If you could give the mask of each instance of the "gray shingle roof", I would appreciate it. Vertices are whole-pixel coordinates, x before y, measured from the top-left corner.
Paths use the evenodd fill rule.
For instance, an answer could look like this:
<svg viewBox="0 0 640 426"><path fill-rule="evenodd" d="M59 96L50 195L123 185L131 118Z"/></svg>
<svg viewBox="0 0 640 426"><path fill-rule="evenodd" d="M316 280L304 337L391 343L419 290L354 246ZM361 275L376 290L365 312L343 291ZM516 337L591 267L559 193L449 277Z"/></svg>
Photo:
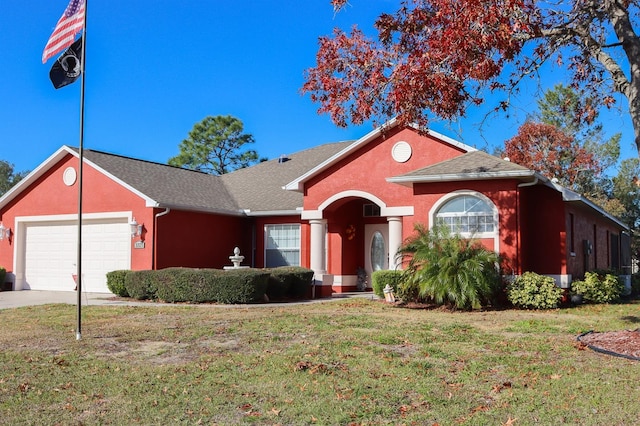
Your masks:
<svg viewBox="0 0 640 426"><path fill-rule="evenodd" d="M535 172L517 164L504 160L481 151L473 151L445 161L398 176L387 179L389 182L404 183L455 180L494 179L517 177L529 177L534 175Z"/></svg>
<svg viewBox="0 0 640 426"><path fill-rule="evenodd" d="M289 155L285 162L276 159L264 162L220 176L216 176L171 166L87 149L83 152L84 158L160 207L170 207L188 210L238 214L247 209L250 213L261 212L294 211L303 205L303 197L302 193L281 189L284 185L305 173L346 147L353 142L339 142L326 144Z"/></svg>
<svg viewBox="0 0 640 426"><path fill-rule="evenodd" d="M295 153L287 156L287 160L282 162L278 159L263 162L251 167L237 170L221 176L226 186L236 200L237 205L251 212L293 211L303 206L303 194L296 191L288 191L281 188L323 162L350 145L353 141L326 144Z"/></svg>
<svg viewBox="0 0 640 426"><path fill-rule="evenodd" d="M205 211L225 213L239 213L241 209L218 176L214 176L204 173L156 163L90 150L84 150L83 154L86 159L129 186L133 189L164 207L172 207L188 210Z"/></svg>

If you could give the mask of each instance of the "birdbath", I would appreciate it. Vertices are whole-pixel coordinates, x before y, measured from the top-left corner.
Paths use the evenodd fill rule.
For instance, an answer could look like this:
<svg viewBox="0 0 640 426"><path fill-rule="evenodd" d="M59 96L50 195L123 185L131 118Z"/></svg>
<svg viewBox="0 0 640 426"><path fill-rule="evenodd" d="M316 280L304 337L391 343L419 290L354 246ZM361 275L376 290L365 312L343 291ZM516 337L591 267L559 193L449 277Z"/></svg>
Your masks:
<svg viewBox="0 0 640 426"><path fill-rule="evenodd" d="M248 268L248 266L242 266L240 265L242 261L243 261L245 257L241 255L240 254L240 250L237 246L234 249L234 254L233 256L229 256L229 258L233 264L233 266L224 266L223 270L224 269L233 269Z"/></svg>

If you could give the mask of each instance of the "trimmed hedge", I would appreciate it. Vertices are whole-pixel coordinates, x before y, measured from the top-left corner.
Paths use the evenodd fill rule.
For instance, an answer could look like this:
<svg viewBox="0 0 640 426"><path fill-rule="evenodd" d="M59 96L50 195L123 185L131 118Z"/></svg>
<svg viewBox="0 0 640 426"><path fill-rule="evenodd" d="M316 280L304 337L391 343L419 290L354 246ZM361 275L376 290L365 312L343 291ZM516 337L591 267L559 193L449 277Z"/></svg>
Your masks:
<svg viewBox="0 0 640 426"><path fill-rule="evenodd" d="M110 291L116 295L122 297L129 297L129 293L127 291L125 282L127 274L132 271L126 270L117 270L106 273L107 282L107 286Z"/></svg>
<svg viewBox="0 0 640 426"><path fill-rule="evenodd" d="M270 275L268 281L266 293L270 300L274 300L286 298L300 299L308 297L313 279L314 274L313 270L304 267L284 266L266 270Z"/></svg>
<svg viewBox="0 0 640 426"><path fill-rule="evenodd" d="M113 271L107 274L108 286L113 293L125 297L130 297L141 300L159 300L170 303L182 302L201 303L214 302L231 304L238 303L255 303L264 301L265 293L271 298L303 298L308 296L314 274L312 270L300 267L280 267L269 270L248 268L224 270L172 267L161 270L133 271Z"/></svg>
<svg viewBox="0 0 640 426"><path fill-rule="evenodd" d="M125 288L130 297L140 300L145 300L149 299L153 300L157 298L158 278L158 271L150 270L145 270L141 271L131 271L125 275Z"/></svg>
<svg viewBox="0 0 640 426"><path fill-rule="evenodd" d="M269 271L254 269L224 270L222 274L214 274L209 276L215 277L215 297L214 301L221 303L233 304L238 303L254 303L263 301L266 292L269 275Z"/></svg>
<svg viewBox="0 0 640 426"><path fill-rule="evenodd" d="M263 301L269 275L268 271L253 269L223 270L211 269L198 269L174 267L161 270L143 271L130 271L126 274L125 286L130 297L141 300L159 300L171 303L182 302L203 303L208 302L231 303L254 303Z"/></svg>
<svg viewBox="0 0 640 426"><path fill-rule="evenodd" d="M214 280L211 276L224 271L193 269L193 268L172 267L157 271L158 276L157 299L170 303L181 302L188 302L199 303L215 301L215 284L211 285Z"/></svg>
<svg viewBox="0 0 640 426"><path fill-rule="evenodd" d="M397 270L379 270L372 273L372 287L375 294L380 297L384 299L384 288L388 285L394 290L394 294L398 295L398 289L402 281L403 275L403 271Z"/></svg>

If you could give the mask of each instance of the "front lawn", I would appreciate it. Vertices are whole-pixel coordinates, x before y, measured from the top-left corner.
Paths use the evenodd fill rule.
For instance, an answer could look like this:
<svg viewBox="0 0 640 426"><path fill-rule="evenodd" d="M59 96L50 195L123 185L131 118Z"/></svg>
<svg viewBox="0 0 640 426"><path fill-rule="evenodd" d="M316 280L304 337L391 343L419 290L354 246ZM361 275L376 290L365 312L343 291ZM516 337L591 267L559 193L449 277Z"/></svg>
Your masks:
<svg viewBox="0 0 640 426"><path fill-rule="evenodd" d="M367 299L347 299L329 302L286 306L224 307L211 306L83 307L83 340L75 341L76 306L52 305L0 310L0 411L2 424L238 424L281 425L302 424L334 425L355 424L525 425L534 424L628 425L640 423L640 363L587 350L576 343L576 335L589 330L603 331L639 328L640 302L614 305L587 305L576 308L540 312L511 310L480 312L451 312L443 310L404 309Z"/></svg>

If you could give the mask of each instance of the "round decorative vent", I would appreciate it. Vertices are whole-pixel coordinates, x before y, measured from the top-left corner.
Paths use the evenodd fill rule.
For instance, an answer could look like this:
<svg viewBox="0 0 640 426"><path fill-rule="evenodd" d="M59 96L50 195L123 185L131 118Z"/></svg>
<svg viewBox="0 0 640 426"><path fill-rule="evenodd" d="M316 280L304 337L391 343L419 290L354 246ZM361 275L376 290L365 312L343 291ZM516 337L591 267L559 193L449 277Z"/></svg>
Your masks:
<svg viewBox="0 0 640 426"><path fill-rule="evenodd" d="M392 151L392 157L396 162L403 163L409 160L412 154L412 149L408 142L403 141L399 141L393 146Z"/></svg>
<svg viewBox="0 0 640 426"><path fill-rule="evenodd" d="M76 171L73 167L69 167L64 170L63 175L63 182L64 182L66 186L72 186L76 181L77 175Z"/></svg>

